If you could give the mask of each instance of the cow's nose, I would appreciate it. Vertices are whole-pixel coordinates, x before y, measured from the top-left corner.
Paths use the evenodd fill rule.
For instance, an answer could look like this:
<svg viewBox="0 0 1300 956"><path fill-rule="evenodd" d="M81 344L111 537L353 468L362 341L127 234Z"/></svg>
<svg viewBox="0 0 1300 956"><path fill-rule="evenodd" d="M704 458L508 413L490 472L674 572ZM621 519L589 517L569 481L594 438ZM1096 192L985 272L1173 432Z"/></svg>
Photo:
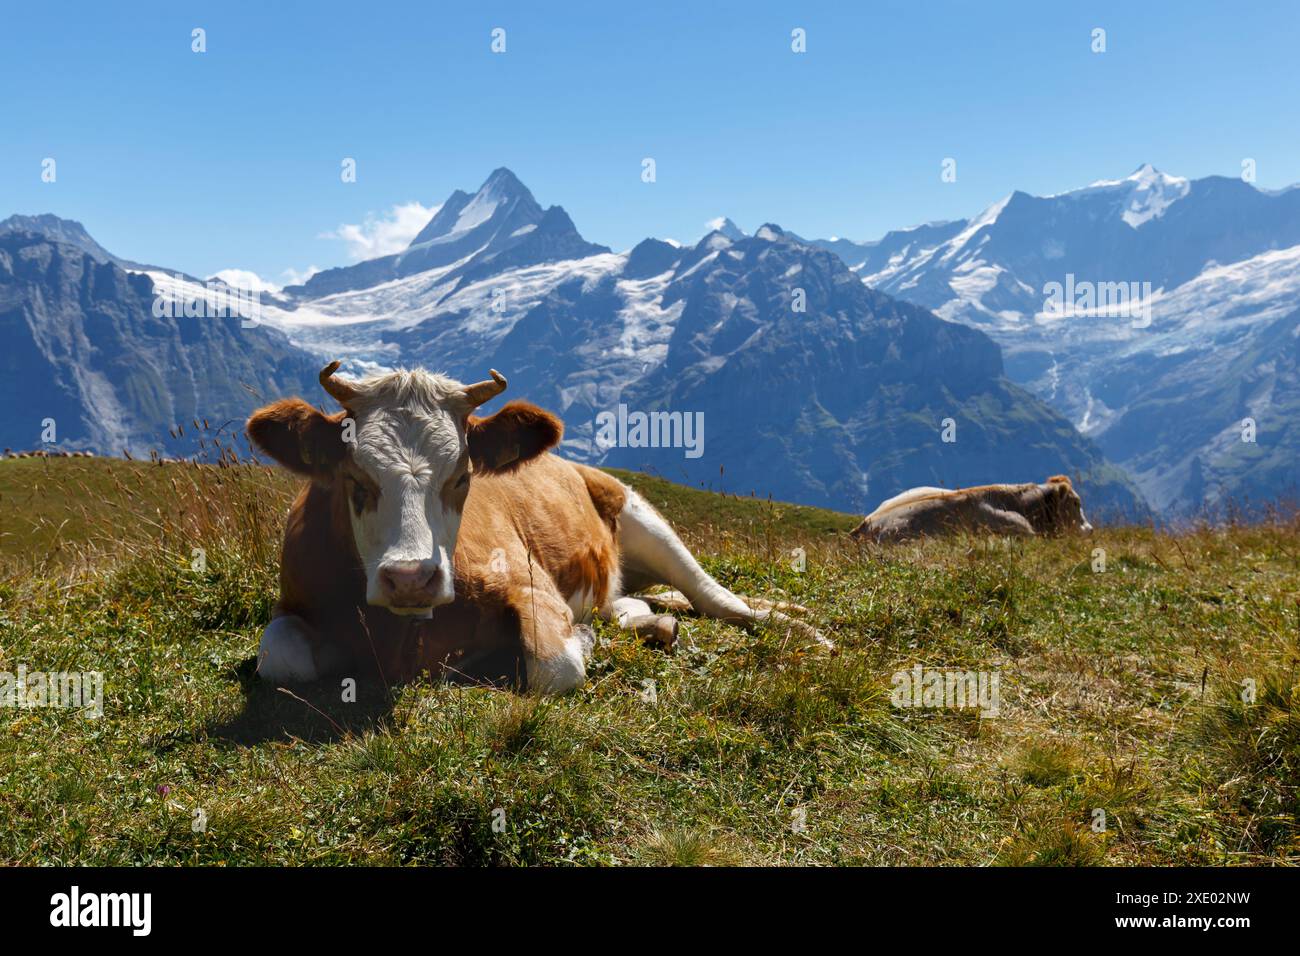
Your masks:
<svg viewBox="0 0 1300 956"><path fill-rule="evenodd" d="M390 561L379 568L379 577L385 597L399 605L426 606L431 604L438 591L442 569L440 563L434 560Z"/></svg>

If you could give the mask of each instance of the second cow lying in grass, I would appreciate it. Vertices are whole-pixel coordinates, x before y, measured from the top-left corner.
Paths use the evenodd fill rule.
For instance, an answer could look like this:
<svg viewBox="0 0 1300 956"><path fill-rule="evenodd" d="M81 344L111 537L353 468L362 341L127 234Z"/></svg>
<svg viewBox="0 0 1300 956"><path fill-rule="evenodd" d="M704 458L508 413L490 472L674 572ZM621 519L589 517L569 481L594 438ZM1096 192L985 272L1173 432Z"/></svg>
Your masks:
<svg viewBox="0 0 1300 956"><path fill-rule="evenodd" d="M291 507L283 548L280 600L260 642L259 675L273 682L306 682L331 674L376 673L384 682L403 681L423 672L471 681L512 684L539 693L560 693L582 685L593 638L584 622L594 613L664 644L676 638L676 623L628 593L660 582L677 588L700 614L748 625L775 617L813 634L768 605L754 607L706 574L662 517L634 491L601 471L551 456L563 430L559 419L531 404L513 401L489 418L479 418L473 411L507 387L502 375L470 386L422 370L400 371L351 382L334 376L338 363L331 363L319 378L344 410L328 416L300 399L281 400L254 413L246 426L252 440L278 462L311 480Z"/></svg>
<svg viewBox="0 0 1300 956"><path fill-rule="evenodd" d="M1057 475L1042 483L988 485L956 490L933 487L914 488L882 503L850 534L856 539L883 542L962 532L1020 535L1051 534L1069 531L1090 532L1092 528L1083 513L1080 499L1067 476Z"/></svg>

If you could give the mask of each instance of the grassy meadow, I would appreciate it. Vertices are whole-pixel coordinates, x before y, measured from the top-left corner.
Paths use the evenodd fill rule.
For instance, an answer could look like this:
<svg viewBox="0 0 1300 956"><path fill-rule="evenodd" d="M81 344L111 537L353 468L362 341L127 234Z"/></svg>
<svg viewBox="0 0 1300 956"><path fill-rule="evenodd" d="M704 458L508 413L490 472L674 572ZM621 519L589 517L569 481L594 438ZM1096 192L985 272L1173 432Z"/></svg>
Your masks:
<svg viewBox="0 0 1300 956"><path fill-rule="evenodd" d="M331 681L285 694L254 679L255 648L276 596L279 535L297 480L257 465L203 466L79 458L0 459L0 671L102 671L103 717L65 709L0 707L0 864L347 864L1158 865L1300 862L1300 532L1296 522L1161 534L1147 528L1103 529L1089 538L1018 541L971 537L861 550L845 537L857 516L711 494L622 473L670 517L713 575L737 592L798 602L840 649L832 656L775 626L756 633L685 615L677 652L667 655L603 625L584 690L543 701L497 691L422 683L366 693L349 703ZM919 666L998 674L1001 701L996 716L956 707L898 708L891 701L893 674Z"/></svg>

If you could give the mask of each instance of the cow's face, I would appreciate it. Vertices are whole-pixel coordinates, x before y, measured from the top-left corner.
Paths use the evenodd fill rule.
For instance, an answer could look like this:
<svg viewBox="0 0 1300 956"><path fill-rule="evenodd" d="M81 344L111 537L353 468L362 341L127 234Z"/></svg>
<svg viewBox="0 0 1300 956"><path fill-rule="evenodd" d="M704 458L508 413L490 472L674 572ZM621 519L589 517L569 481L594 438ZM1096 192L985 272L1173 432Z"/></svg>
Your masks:
<svg viewBox="0 0 1300 956"><path fill-rule="evenodd" d="M1045 484L1049 502L1048 513L1052 529L1057 531L1090 533L1094 529L1083 513L1080 496L1074 490L1068 476L1054 476Z"/></svg>
<svg viewBox="0 0 1300 956"><path fill-rule="evenodd" d="M452 400L396 400L378 395L375 400L357 398L353 403L355 442L339 473L356 549L367 577L367 602L400 613L426 614L432 607L451 602L454 595L452 559L470 479L467 428L468 408Z"/></svg>
<svg viewBox="0 0 1300 956"><path fill-rule="evenodd" d="M333 378L336 362L321 372L322 385L344 405L344 412L328 417L299 400L277 403L257 412L248 422L249 435L281 464L331 486L339 507L346 507L352 542L366 578L366 602L402 614L423 616L454 598L454 551L473 474L512 468L557 443L562 427L556 418L532 405L515 401L485 420L471 415L475 407L504 390L506 380L494 371L492 380L469 386L420 370L395 372L354 382Z"/></svg>

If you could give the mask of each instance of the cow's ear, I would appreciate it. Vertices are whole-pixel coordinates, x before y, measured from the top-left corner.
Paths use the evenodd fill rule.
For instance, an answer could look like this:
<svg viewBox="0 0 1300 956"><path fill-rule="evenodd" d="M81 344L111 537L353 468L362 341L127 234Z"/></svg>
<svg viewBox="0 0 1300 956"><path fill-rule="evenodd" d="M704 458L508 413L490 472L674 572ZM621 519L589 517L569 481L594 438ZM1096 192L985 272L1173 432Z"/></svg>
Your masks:
<svg viewBox="0 0 1300 956"><path fill-rule="evenodd" d="M277 462L292 471L313 478L322 478L333 472L346 456L342 424L347 415L346 410L329 416L300 399L286 399L257 410L246 423L246 430L253 442Z"/></svg>
<svg viewBox="0 0 1300 956"><path fill-rule="evenodd" d="M1063 476L1054 476L1048 480L1047 493L1054 501L1061 502L1069 500L1075 493L1070 478Z"/></svg>
<svg viewBox="0 0 1300 956"><path fill-rule="evenodd" d="M563 433L563 424L556 416L530 403L513 400L492 416L485 418L470 417L466 425L470 458L475 470L483 472L507 471L539 455L559 443Z"/></svg>

